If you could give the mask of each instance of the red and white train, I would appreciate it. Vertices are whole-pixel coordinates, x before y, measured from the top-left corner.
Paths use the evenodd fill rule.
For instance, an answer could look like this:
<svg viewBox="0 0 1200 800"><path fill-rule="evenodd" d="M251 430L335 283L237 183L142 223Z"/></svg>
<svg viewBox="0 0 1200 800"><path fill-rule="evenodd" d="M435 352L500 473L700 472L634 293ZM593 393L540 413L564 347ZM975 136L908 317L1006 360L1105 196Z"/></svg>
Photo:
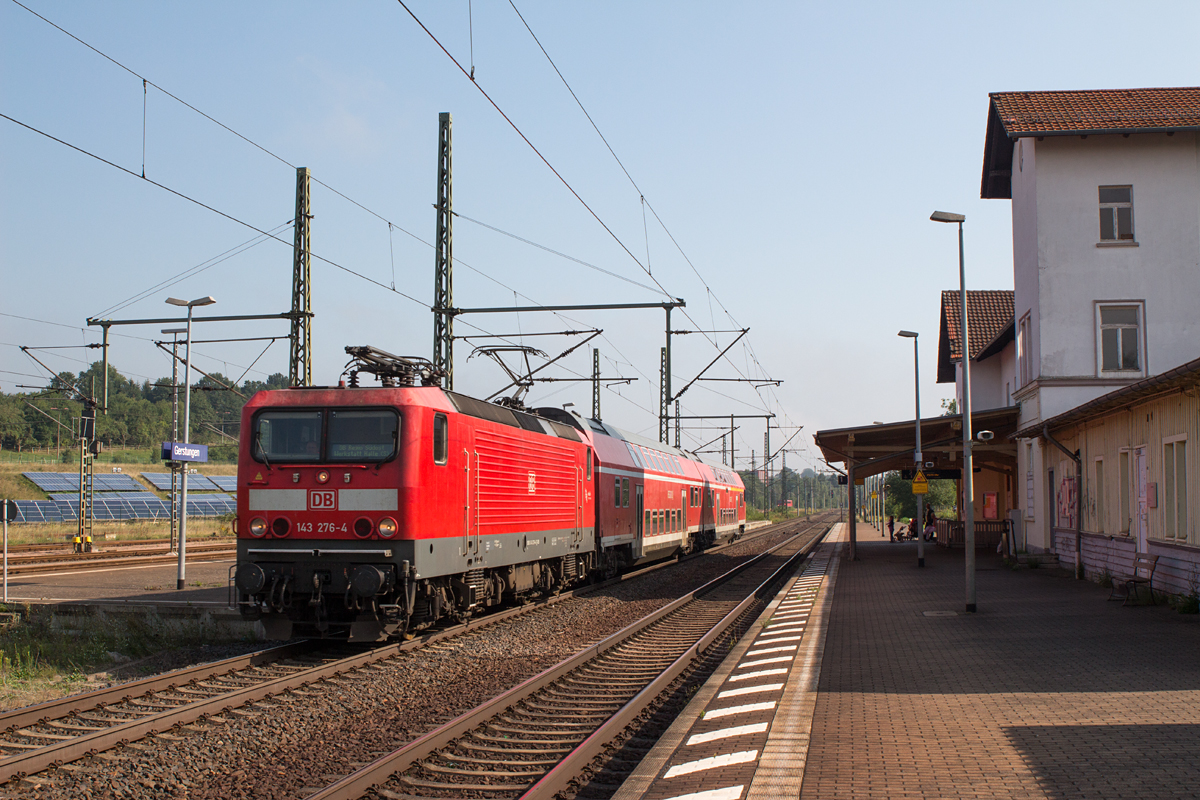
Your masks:
<svg viewBox="0 0 1200 800"><path fill-rule="evenodd" d="M736 536L745 530L744 486L737 472L701 461L696 455L554 407L522 412L441 389L421 360L393 356L371 348L346 348L356 359L348 385L258 392L243 408L237 503L238 560L234 581L243 617L262 620L269 639L311 634L372 642L419 630L445 618L463 619L483 608L527 595L552 592L589 577L612 575L634 564L689 552ZM383 386L358 388L358 372L376 373Z"/></svg>

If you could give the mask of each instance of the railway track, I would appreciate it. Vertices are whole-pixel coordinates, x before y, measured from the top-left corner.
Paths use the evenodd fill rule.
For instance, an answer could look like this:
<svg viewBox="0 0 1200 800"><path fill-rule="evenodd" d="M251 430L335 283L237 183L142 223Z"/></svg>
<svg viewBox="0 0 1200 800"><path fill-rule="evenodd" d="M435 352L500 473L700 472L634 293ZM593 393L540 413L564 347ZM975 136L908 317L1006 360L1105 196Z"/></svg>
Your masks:
<svg viewBox="0 0 1200 800"><path fill-rule="evenodd" d="M42 546L40 550L9 551L8 570L10 576L39 574L67 570L119 566L145 565L174 563L178 555L170 550L166 542L153 546L105 546L101 549L83 553L49 550ZM236 543L232 540L209 542L202 540L188 543L188 560L194 562L229 559L236 557Z"/></svg>
<svg viewBox="0 0 1200 800"><path fill-rule="evenodd" d="M717 645L740 636L739 622L747 625L773 591L821 539L827 524L821 524L822 535L797 535L586 650L310 796L308 800L352 800L369 795L402 800L413 798L516 798L546 800L561 792L597 757L618 740L627 726L653 706L667 689Z"/></svg>
<svg viewBox="0 0 1200 800"><path fill-rule="evenodd" d="M304 686L349 679L349 675L403 652L415 650L576 596L593 592L674 565L666 561L595 586L585 587L521 608L510 609L405 642L364 650L343 645L339 650L316 643L296 643L5 713L0 715L0 784L149 736L184 727L215 715L239 715L238 707L288 692L304 697ZM737 544L778 533L778 526L753 532ZM714 554L732 545L705 551Z"/></svg>

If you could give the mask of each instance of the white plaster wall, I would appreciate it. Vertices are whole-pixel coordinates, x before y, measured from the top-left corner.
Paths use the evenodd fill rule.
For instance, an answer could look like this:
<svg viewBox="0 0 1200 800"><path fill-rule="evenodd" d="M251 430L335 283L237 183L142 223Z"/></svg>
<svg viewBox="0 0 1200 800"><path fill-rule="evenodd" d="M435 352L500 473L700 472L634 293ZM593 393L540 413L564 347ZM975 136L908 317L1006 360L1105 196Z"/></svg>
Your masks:
<svg viewBox="0 0 1200 800"><path fill-rule="evenodd" d="M1194 309L1200 290L1200 148L1196 134L1180 132L1174 136L1151 134L1129 136L1050 137L1036 144L1037 305L1035 339L1039 356L1038 376L1097 378L1094 301L1103 300L1145 300L1145 343L1147 375L1162 372L1197 357L1200 340L1200 317ZM1135 247L1098 247L1098 185L1133 185ZM1014 264L1018 294L1029 280L1028 269ZM1094 398L1112 387L1094 386L1089 393ZM1025 170L1029 168L1029 141L1025 141ZM1018 202L1014 195L1014 244ZM1043 396L1043 418L1051 413Z"/></svg>
<svg viewBox="0 0 1200 800"><path fill-rule="evenodd" d="M1017 354L1015 339L997 355L992 358L999 361L1001 391L1004 392L1002 405L1006 407L1013 405L1016 401L1011 397L1018 387Z"/></svg>
<svg viewBox="0 0 1200 800"><path fill-rule="evenodd" d="M1038 241L1037 153L1040 144L1033 139L1021 139L1013 149L1012 178L1012 225L1014 268L1014 318L1018 324L1025 314L1031 314L1031 341L1029 345L1032 359L1031 376L1039 375L1038 359L1040 331Z"/></svg>
<svg viewBox="0 0 1200 800"><path fill-rule="evenodd" d="M1001 360L998 354L981 362L971 362L971 406L973 414L981 411L1005 407L1005 388ZM962 399L961 363L956 365L957 398Z"/></svg>

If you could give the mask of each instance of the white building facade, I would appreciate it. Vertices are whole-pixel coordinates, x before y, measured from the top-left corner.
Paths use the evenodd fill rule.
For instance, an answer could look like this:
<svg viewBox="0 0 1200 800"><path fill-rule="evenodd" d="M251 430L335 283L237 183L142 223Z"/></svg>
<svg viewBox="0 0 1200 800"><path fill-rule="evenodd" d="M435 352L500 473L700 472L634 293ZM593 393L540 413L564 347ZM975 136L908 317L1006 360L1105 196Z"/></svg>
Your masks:
<svg viewBox="0 0 1200 800"><path fill-rule="evenodd" d="M1076 501L1063 495L1081 491L1090 504L1086 519L1095 520L1098 488L1086 469L1080 477L1063 475L1065 454L1054 444L1046 423L1090 402L1200 357L1200 106L1200 89L1148 89L991 94L981 195L985 198L1012 199L1015 358L1001 364L994 386L1003 383L1018 407L1018 496L1027 547L1034 552L1061 549L1054 530L1064 528L1062 513ZM1200 423L1183 415L1165 437L1186 442ZM1105 474L1112 493L1129 492L1133 477L1111 469ZM1160 443L1114 441L1113 448L1159 447ZM1099 498L1101 509L1113 508L1109 521L1124 507ZM1194 455L1188 452L1184 466L1195 477ZM1072 510L1069 521L1078 529L1083 525ZM1104 526L1121 535L1121 523Z"/></svg>

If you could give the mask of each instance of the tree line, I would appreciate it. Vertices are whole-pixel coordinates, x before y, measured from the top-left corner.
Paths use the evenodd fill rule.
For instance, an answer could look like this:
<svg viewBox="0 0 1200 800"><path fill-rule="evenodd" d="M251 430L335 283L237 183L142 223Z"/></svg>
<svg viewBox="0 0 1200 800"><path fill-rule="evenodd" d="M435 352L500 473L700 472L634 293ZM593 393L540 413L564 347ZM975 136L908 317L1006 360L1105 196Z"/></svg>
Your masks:
<svg viewBox="0 0 1200 800"><path fill-rule="evenodd" d="M34 448L75 448L79 435L80 418L88 401L102 402L104 373L102 362L96 362L80 373L61 372L50 379L45 390L35 393L0 394L0 448L19 451ZM108 367L108 414L96 414L96 437L105 447L156 448L171 438L173 412L172 382L169 376L153 381L139 382L126 378L111 363ZM216 446L227 445L235 448L240 429L240 416L243 404L259 390L288 388L288 377L281 373L272 374L265 381L247 380L239 386L218 372L213 372L194 383L191 404L191 442ZM179 393L179 423L182 427L184 393L181 385Z"/></svg>

